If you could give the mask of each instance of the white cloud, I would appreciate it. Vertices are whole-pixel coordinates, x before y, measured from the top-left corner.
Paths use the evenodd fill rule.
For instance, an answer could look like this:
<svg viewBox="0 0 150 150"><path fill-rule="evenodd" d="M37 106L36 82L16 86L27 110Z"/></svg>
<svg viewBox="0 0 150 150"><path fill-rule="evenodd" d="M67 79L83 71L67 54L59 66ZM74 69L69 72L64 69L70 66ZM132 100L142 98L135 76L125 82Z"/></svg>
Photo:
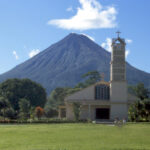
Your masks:
<svg viewBox="0 0 150 150"><path fill-rule="evenodd" d="M70 12L74 11L73 10L72 6L71 6L67 8L66 11Z"/></svg>
<svg viewBox="0 0 150 150"><path fill-rule="evenodd" d="M106 38L106 41L101 44L102 47L108 51L111 52L111 45L112 41L111 38Z"/></svg>
<svg viewBox="0 0 150 150"><path fill-rule="evenodd" d="M133 42L131 39L127 39L125 40L127 44L129 44Z"/></svg>
<svg viewBox="0 0 150 150"><path fill-rule="evenodd" d="M95 41L95 39L91 36L88 35L84 33L81 33L81 35L83 35L89 38L90 40Z"/></svg>
<svg viewBox="0 0 150 150"><path fill-rule="evenodd" d="M48 21L48 24L51 25L55 25L60 28L66 29L83 30L93 29L104 28L113 28L117 26L116 21L116 16L117 12L115 8L112 6L105 7L100 4L97 0L79 0L79 2L81 5L82 6L77 8L77 12L75 15L68 19L56 19Z"/></svg>
<svg viewBox="0 0 150 150"><path fill-rule="evenodd" d="M126 59L130 53L130 50L126 50L125 53Z"/></svg>
<svg viewBox="0 0 150 150"><path fill-rule="evenodd" d="M16 60L20 59L19 58L19 57L16 51L14 49L13 54L14 55Z"/></svg>
<svg viewBox="0 0 150 150"><path fill-rule="evenodd" d="M39 53L41 51L38 49L34 49L30 51L29 56L31 58Z"/></svg>

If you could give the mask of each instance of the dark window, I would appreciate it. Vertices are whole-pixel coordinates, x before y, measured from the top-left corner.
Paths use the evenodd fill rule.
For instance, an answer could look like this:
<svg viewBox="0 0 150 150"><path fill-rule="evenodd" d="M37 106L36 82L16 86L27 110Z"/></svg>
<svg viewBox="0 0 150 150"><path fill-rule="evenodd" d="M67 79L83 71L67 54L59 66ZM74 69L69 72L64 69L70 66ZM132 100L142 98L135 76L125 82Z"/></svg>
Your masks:
<svg viewBox="0 0 150 150"><path fill-rule="evenodd" d="M109 87L108 85L100 84L102 85L97 85L95 88L95 99L98 100L109 100L110 96L110 92Z"/></svg>

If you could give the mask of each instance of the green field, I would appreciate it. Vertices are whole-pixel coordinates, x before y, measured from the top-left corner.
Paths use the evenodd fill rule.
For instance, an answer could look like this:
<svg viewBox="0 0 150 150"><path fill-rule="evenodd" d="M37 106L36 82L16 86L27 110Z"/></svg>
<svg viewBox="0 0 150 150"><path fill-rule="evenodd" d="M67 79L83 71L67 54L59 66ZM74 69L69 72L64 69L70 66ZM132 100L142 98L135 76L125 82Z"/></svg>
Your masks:
<svg viewBox="0 0 150 150"><path fill-rule="evenodd" d="M126 125L122 127L118 127L109 125L91 124L37 124L35 125L0 125L0 150L150 150L150 124L132 124Z"/></svg>

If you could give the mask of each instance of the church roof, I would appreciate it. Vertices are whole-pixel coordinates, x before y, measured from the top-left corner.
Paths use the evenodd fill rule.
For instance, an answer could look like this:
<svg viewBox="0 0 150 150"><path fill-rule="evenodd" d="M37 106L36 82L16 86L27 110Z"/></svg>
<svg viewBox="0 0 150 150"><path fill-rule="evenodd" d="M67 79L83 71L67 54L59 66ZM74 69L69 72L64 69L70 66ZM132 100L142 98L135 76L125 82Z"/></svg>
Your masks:
<svg viewBox="0 0 150 150"><path fill-rule="evenodd" d="M111 82L107 82L103 80L102 80L98 82L93 85L105 84L103 85L108 85L109 87L110 83Z"/></svg>
<svg viewBox="0 0 150 150"><path fill-rule="evenodd" d="M103 80L102 80L98 82L89 86L78 91L69 95L64 99L67 100L71 99L75 97L78 99L80 99L80 97L84 97L86 99L88 97L89 99L93 99L94 98L89 98L93 95L93 91L92 88L98 85L102 85L101 84L105 85L110 86L110 82L107 82ZM88 94L89 96L87 96Z"/></svg>

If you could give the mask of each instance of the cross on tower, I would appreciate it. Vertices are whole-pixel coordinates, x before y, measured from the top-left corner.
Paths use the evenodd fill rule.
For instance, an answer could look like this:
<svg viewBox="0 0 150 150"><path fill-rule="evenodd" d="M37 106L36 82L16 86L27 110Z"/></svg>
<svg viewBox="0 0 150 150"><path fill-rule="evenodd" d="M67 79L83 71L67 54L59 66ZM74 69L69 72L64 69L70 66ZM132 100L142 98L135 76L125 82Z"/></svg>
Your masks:
<svg viewBox="0 0 150 150"><path fill-rule="evenodd" d="M121 32L119 31L116 32L118 36L118 39Z"/></svg>

